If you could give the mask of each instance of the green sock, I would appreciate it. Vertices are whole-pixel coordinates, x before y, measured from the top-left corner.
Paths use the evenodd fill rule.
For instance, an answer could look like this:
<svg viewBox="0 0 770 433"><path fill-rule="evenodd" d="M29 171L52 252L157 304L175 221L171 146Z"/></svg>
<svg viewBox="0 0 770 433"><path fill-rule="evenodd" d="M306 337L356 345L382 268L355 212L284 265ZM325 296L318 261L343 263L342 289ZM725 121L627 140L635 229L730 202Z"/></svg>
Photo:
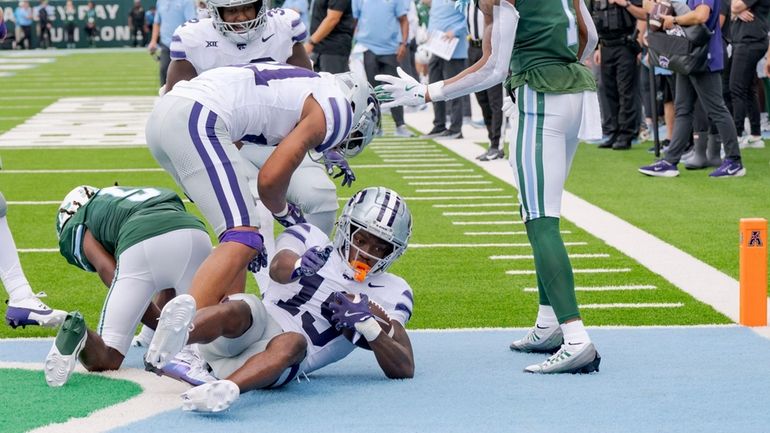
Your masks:
<svg viewBox="0 0 770 433"><path fill-rule="evenodd" d="M580 317L575 294L574 278L571 265L559 229L559 219L551 217L542 217L527 222L525 225L528 237L532 246L537 274L541 305L552 305L560 324L570 319Z"/></svg>

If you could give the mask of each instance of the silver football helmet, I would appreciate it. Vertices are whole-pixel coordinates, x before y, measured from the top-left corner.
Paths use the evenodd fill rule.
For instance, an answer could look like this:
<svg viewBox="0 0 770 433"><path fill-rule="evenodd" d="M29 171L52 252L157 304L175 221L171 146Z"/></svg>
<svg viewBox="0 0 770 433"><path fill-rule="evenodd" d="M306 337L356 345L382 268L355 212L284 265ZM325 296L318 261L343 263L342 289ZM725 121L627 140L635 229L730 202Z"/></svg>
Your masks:
<svg viewBox="0 0 770 433"><path fill-rule="evenodd" d="M369 187L358 192L347 203L338 219L334 242L334 248L348 267L346 275L357 281L362 281L369 275L385 272L405 251L412 231L412 221L411 214L403 198L394 191L384 187ZM370 249L364 250L358 245L356 240L362 231L381 239L388 247L379 252ZM374 265L366 265L359 259L364 257Z"/></svg>
<svg viewBox="0 0 770 433"><path fill-rule="evenodd" d="M67 194L58 209L56 225L57 238L60 237L61 233L63 227L76 212L98 193L100 189L89 185L82 185L75 188Z"/></svg>
<svg viewBox="0 0 770 433"><path fill-rule="evenodd" d="M337 148L346 158L358 155L372 140L376 132L380 129L381 121L381 113L379 103L375 95L374 90L365 77L349 72L334 74L336 84L344 93L351 106L353 113L353 126L348 136Z"/></svg>
<svg viewBox="0 0 770 433"><path fill-rule="evenodd" d="M213 23L216 29L224 36L236 44L246 44L260 35L265 25L267 16L269 0L206 0ZM241 6L253 4L256 11L256 17L250 20L239 22L227 22L223 19L222 14L224 8Z"/></svg>

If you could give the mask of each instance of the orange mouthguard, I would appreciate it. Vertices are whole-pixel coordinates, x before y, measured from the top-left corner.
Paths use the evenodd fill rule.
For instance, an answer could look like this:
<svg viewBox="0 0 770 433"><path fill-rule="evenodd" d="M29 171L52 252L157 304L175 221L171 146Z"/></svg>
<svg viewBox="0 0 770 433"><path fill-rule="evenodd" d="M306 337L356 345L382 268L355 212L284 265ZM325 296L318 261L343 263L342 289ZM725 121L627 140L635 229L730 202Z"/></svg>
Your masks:
<svg viewBox="0 0 770 433"><path fill-rule="evenodd" d="M367 274L371 269L371 267L365 263L356 260L351 261L351 265L355 271L354 280L358 282L363 282Z"/></svg>

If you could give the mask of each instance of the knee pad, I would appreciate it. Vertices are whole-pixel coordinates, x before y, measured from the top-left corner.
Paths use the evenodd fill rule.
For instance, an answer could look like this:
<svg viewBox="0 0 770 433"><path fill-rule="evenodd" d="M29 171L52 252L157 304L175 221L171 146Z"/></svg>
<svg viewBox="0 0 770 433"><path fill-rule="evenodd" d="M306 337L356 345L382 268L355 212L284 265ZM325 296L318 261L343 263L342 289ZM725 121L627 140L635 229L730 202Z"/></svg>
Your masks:
<svg viewBox="0 0 770 433"><path fill-rule="evenodd" d="M240 243L259 252L263 250L263 238L261 234L255 231L247 231L228 229L219 237L219 243L232 242Z"/></svg>
<svg viewBox="0 0 770 433"><path fill-rule="evenodd" d="M5 217L7 212L7 203L2 193L0 191L0 218Z"/></svg>

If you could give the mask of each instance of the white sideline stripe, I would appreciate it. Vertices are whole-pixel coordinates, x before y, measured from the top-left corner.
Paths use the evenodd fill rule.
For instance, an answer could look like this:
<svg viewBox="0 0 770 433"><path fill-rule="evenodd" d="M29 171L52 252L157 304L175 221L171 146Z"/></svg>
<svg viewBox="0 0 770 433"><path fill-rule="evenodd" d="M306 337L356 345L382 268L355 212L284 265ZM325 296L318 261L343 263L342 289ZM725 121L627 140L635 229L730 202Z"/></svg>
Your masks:
<svg viewBox="0 0 770 433"><path fill-rule="evenodd" d="M504 188L471 188L467 189L416 189L415 191L418 193L435 193L458 192L502 192Z"/></svg>
<svg viewBox="0 0 770 433"><path fill-rule="evenodd" d="M461 248L492 247L530 247L530 243L479 243L459 244L461 243L453 244L414 244L410 243L408 248ZM587 242L564 242L565 246L574 246L585 245Z"/></svg>
<svg viewBox="0 0 770 433"><path fill-rule="evenodd" d="M562 217L621 252L692 296L699 301L711 306L734 322L739 320L739 282L728 275L618 217L564 190L562 198ZM513 173L507 160L482 162L474 160L480 148L470 140L448 140L440 142L444 147L455 152L476 166L513 186ZM770 327L766 327L756 333L770 339ZM770 299L768 299L768 313L770 318Z"/></svg>
<svg viewBox="0 0 770 433"><path fill-rule="evenodd" d="M399 164L377 164L355 165L351 166L351 168L356 169L366 169L393 168L416 167L460 167L464 165L464 164L458 162L452 163L446 163L442 162L440 163L428 163L406 164L401 163ZM451 160L456 161L456 158Z"/></svg>
<svg viewBox="0 0 770 433"><path fill-rule="evenodd" d="M527 235L526 231L506 231L502 232L464 232L464 235L469 236L485 236L492 235L499 236L522 235ZM567 230L563 230L559 232L562 234L571 234L571 231Z"/></svg>
<svg viewBox="0 0 770 433"><path fill-rule="evenodd" d="M388 164L408 164L410 165L415 162L420 162L420 160L416 160L415 158L398 158L400 159L383 157L381 162ZM457 158L432 158L421 158L422 162L433 162L446 163L453 162L457 161Z"/></svg>
<svg viewBox="0 0 770 433"><path fill-rule="evenodd" d="M606 286L584 287L576 287L575 291L593 292L616 291L648 290L656 290L658 286L650 285L622 285L618 286ZM525 292L538 292L538 287L529 287L522 290Z"/></svg>
<svg viewBox="0 0 770 433"><path fill-rule="evenodd" d="M446 151L442 149L436 147L430 148L425 148L421 147L414 148L410 147L402 149L382 148L376 148L372 150L376 153L384 155L387 154L399 155L412 154L437 154L446 155Z"/></svg>
<svg viewBox="0 0 770 433"><path fill-rule="evenodd" d="M0 170L0 174L58 174L81 173L119 173L142 172L163 172L163 168L116 168L114 169L38 169L16 170Z"/></svg>
<svg viewBox="0 0 770 433"><path fill-rule="evenodd" d="M573 273L589 274L600 273L624 273L632 271L630 268L596 268L594 269L573 269ZM537 272L534 270L510 270L505 272L508 275L533 275Z"/></svg>
<svg viewBox="0 0 770 433"><path fill-rule="evenodd" d="M402 176L402 178L406 180L415 179L453 179L474 178L482 178L482 175L437 175L433 176L429 175L430 176Z"/></svg>
<svg viewBox="0 0 770 433"><path fill-rule="evenodd" d="M579 309L613 309L620 308L620 309L627 308L635 309L644 308L680 308L684 306L684 303L608 303L606 304L583 304L579 305Z"/></svg>
<svg viewBox="0 0 770 433"><path fill-rule="evenodd" d="M492 181L482 180L478 180L474 181L431 181L423 182L425 181L413 182L408 182L409 185L413 185L417 186L422 185L422 186L429 185L471 185L492 184Z"/></svg>
<svg viewBox="0 0 770 433"><path fill-rule="evenodd" d="M58 253L60 249L56 248L23 248L21 249L17 249L17 252L22 253Z"/></svg>
<svg viewBox="0 0 770 433"><path fill-rule="evenodd" d="M513 224L517 225L519 224L523 224L523 221L453 221L452 224L455 225L509 225Z"/></svg>
<svg viewBox="0 0 770 433"><path fill-rule="evenodd" d="M426 197L424 196L416 196L412 197L402 197L407 201L430 201L437 200L435 201L446 200L477 200L500 199L513 199L513 196L431 196ZM338 198L338 201L346 202L349 198Z"/></svg>
<svg viewBox="0 0 770 433"><path fill-rule="evenodd" d="M157 376L138 369L128 368L102 373L89 373L78 363L75 370L76 372L135 382L141 386L142 390L140 394L121 403L104 408L91 413L86 418L72 418L64 422L51 424L31 430L27 433L45 433L78 432L101 433L139 421L170 410L180 410L182 401L179 395L191 387L185 384L168 378L159 380ZM43 372L44 363L0 362L0 368L12 368L38 371Z"/></svg>
<svg viewBox="0 0 770 433"><path fill-rule="evenodd" d="M517 212L509 211L489 211L485 212L481 211L479 212L443 212L442 215L445 216L490 216L492 215L509 216L519 215Z"/></svg>
<svg viewBox="0 0 770 433"><path fill-rule="evenodd" d="M535 257L532 255L494 255L489 257L489 259L494 260L520 260L531 259ZM607 258L611 256L605 253L576 253L567 255L571 258Z"/></svg>
<svg viewBox="0 0 770 433"><path fill-rule="evenodd" d="M42 57L38 58L32 57L14 58L4 57L0 57L0 64L21 63L38 63L36 64L50 63L55 61L55 58L49 57Z"/></svg>
<svg viewBox="0 0 770 433"><path fill-rule="evenodd" d="M466 169L432 169L422 170L400 169L395 170L398 173L419 173L423 174L428 173L451 173L472 172L475 170L471 168Z"/></svg>
<svg viewBox="0 0 770 433"><path fill-rule="evenodd" d="M517 203L502 203L499 202L495 203L485 203L463 204L436 204L432 207L439 208L459 208L468 207L472 208L481 207L517 207L520 205Z"/></svg>

